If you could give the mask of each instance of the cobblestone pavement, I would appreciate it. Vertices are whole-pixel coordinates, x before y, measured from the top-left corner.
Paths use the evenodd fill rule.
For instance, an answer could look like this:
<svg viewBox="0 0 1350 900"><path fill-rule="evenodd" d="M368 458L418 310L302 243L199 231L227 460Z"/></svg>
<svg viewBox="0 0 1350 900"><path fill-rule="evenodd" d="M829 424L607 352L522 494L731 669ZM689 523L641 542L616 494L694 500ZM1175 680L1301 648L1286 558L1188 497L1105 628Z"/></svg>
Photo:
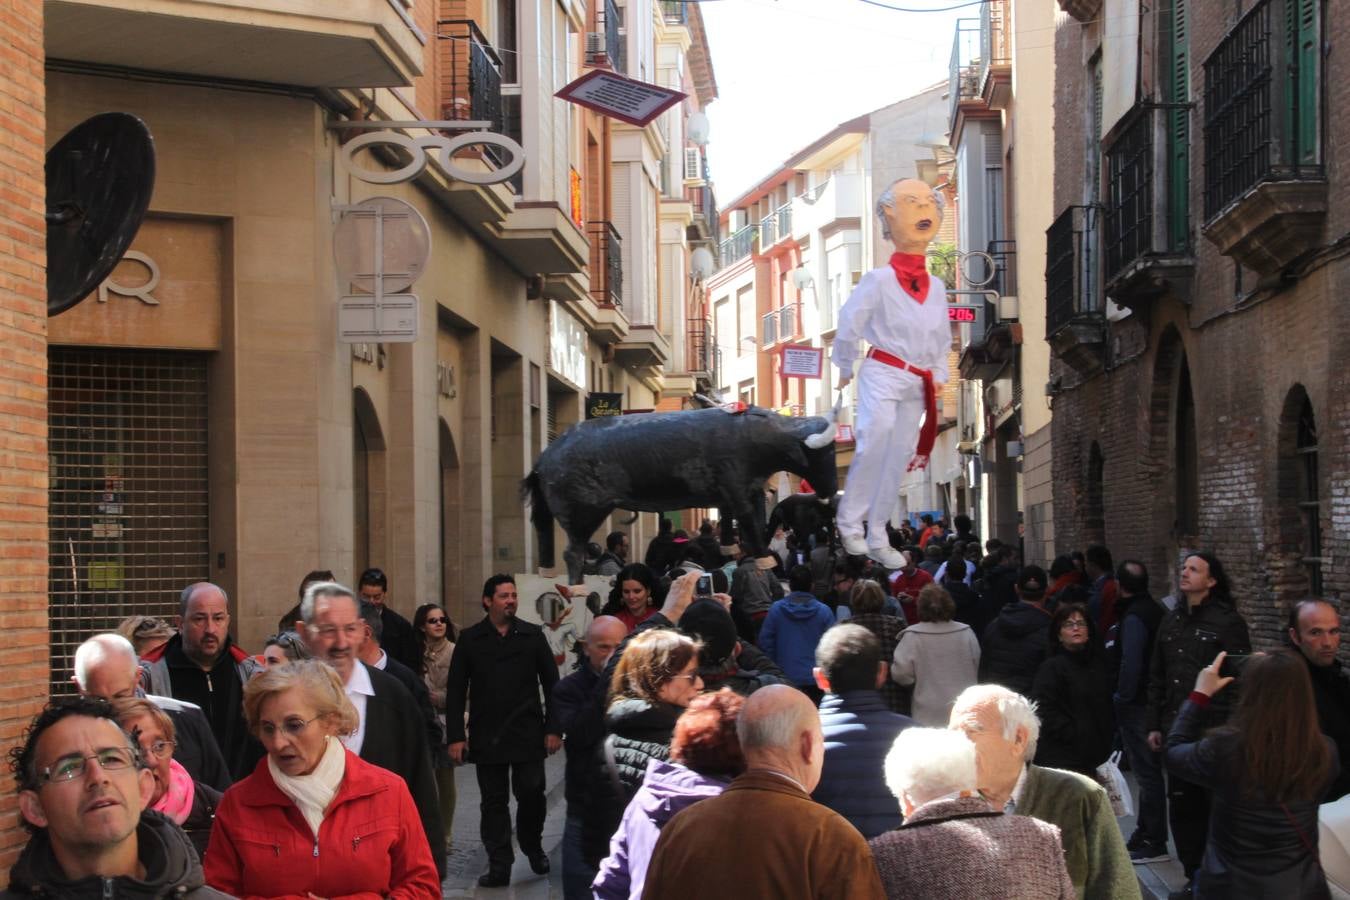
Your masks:
<svg viewBox="0 0 1350 900"><path fill-rule="evenodd" d="M465 898L543 900L562 897L561 866L561 846L565 816L565 802L563 795L564 753L560 751L546 760L545 776L547 813L543 834L543 848L550 856L551 872L545 876L535 875L517 846L511 886L504 888L485 889L477 887L477 878L487 870L487 856L479 837L479 809L480 797L473 765L465 765L456 771L457 801L446 877L442 892L444 898ZM514 821L514 802L512 802L512 821Z"/></svg>

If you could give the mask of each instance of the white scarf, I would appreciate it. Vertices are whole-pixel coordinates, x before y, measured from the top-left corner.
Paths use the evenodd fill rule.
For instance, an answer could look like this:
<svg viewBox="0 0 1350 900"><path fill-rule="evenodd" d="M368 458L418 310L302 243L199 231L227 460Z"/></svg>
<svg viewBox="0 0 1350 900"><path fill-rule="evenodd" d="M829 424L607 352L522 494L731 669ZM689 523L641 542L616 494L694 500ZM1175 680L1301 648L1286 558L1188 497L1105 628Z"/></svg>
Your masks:
<svg viewBox="0 0 1350 900"><path fill-rule="evenodd" d="M268 769L277 787L294 802L309 825L316 840L324 817L324 813L336 794L344 778L346 750L340 741L328 735L324 755L313 771L306 775L290 776L279 770L271 756L268 756Z"/></svg>

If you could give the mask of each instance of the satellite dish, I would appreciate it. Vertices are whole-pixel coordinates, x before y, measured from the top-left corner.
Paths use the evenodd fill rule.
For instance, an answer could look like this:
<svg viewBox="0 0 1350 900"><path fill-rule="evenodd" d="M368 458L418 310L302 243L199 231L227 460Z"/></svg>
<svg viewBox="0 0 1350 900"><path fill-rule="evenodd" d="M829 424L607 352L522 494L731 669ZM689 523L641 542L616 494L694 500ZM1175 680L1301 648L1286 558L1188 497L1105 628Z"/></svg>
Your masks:
<svg viewBox="0 0 1350 900"><path fill-rule="evenodd" d="M712 274L715 268L715 261L711 252L702 246L692 252L690 261L691 275L696 280L703 280Z"/></svg>
<svg viewBox="0 0 1350 900"><path fill-rule="evenodd" d="M46 153L47 237L47 301L49 317L65 312L91 293L108 276L127 251L145 216L154 186L155 162L153 140L147 127L138 117L124 113L103 113L86 120L67 133Z"/></svg>
<svg viewBox="0 0 1350 900"><path fill-rule="evenodd" d="M701 147L706 145L709 139L710 123L708 118L703 112L695 112L688 117L686 128L689 140L696 145Z"/></svg>

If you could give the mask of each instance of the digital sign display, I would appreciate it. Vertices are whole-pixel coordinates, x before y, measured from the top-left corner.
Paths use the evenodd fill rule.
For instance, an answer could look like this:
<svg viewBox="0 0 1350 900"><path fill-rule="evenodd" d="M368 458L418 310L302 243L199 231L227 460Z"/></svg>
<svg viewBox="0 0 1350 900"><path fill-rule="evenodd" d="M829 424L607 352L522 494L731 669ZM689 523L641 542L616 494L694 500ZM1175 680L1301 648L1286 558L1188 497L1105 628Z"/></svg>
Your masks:
<svg viewBox="0 0 1350 900"><path fill-rule="evenodd" d="M977 321L977 312L976 308L969 306L960 306L950 305L948 311L949 320L954 322L963 323L973 323Z"/></svg>

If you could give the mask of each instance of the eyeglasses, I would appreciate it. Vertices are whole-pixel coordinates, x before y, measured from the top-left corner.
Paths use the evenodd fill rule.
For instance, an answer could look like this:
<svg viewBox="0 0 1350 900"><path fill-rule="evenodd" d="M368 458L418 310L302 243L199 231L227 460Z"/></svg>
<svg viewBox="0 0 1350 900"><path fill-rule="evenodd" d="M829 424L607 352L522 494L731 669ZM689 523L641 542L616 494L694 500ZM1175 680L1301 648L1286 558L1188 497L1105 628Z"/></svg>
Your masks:
<svg viewBox="0 0 1350 900"><path fill-rule="evenodd" d="M679 679L688 679L691 685L696 681L701 679L702 676L697 672L693 673L682 673L675 676L672 680Z"/></svg>
<svg viewBox="0 0 1350 900"><path fill-rule="evenodd" d="M429 617L425 619L425 623L429 625L445 624L449 621L447 617Z"/></svg>
<svg viewBox="0 0 1350 900"><path fill-rule="evenodd" d="M171 756L176 745L176 741L162 740L158 740L148 746L141 745L143 754L162 760Z"/></svg>
<svg viewBox="0 0 1350 900"><path fill-rule="evenodd" d="M296 717L286 719L279 727L269 722L265 722L260 725L258 730L261 737L269 739L275 736L276 732L280 729L287 737L296 737L302 733L308 725L322 716L316 716L308 720L303 720Z"/></svg>
<svg viewBox="0 0 1350 900"><path fill-rule="evenodd" d="M1068 630L1087 629L1088 627L1087 622L1080 620L1069 620L1062 623L1061 630Z"/></svg>
<svg viewBox="0 0 1350 900"><path fill-rule="evenodd" d="M87 757L79 754L62 757L39 773L43 782L68 782L81 777L86 772L88 760L96 760L100 768L106 771L117 771L129 769L136 765L136 756L129 747L107 747L99 750L93 755Z"/></svg>

